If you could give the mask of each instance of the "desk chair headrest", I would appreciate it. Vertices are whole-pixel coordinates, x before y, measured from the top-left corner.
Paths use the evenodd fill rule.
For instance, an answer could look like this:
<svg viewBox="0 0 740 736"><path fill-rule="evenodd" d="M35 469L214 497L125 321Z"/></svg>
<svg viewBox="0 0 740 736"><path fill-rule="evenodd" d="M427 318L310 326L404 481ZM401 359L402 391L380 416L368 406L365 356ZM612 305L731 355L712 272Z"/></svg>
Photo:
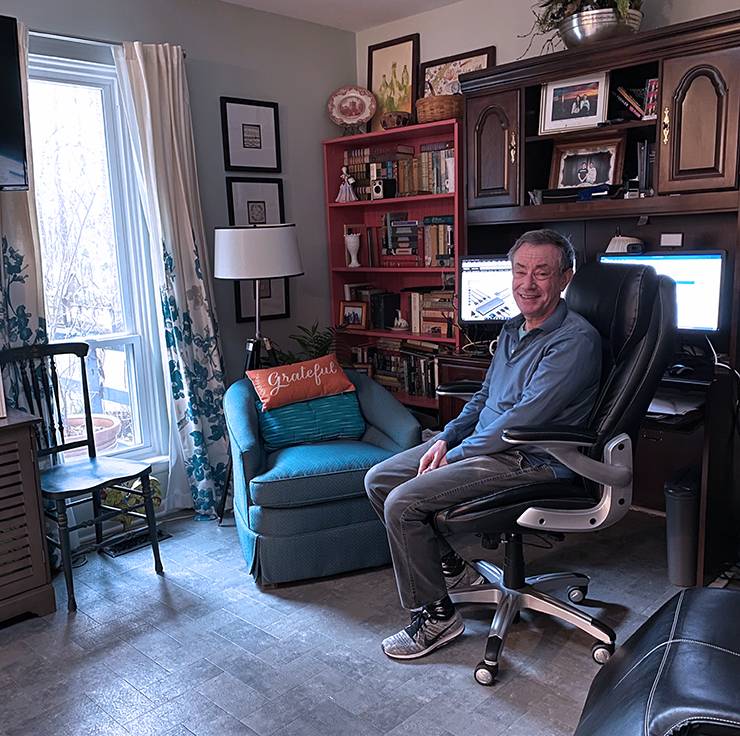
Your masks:
<svg viewBox="0 0 740 736"><path fill-rule="evenodd" d="M621 356L645 336L650 323L659 282L658 277L653 269L647 266L588 263L578 269L567 291L566 300L568 307L581 315L594 326L611 349L612 359L618 363Z"/></svg>

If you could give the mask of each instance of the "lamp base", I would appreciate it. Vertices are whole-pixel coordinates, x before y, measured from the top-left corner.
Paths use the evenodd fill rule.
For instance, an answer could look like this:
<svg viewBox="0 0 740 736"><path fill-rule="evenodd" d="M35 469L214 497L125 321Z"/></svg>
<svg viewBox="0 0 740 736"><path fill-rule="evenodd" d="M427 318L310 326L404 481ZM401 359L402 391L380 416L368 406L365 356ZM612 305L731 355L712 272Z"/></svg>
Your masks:
<svg viewBox="0 0 740 736"><path fill-rule="evenodd" d="M245 371L258 369L263 367L263 360L266 355L267 363L272 366L278 365L277 355L271 342L268 338L262 336L248 339L245 348Z"/></svg>

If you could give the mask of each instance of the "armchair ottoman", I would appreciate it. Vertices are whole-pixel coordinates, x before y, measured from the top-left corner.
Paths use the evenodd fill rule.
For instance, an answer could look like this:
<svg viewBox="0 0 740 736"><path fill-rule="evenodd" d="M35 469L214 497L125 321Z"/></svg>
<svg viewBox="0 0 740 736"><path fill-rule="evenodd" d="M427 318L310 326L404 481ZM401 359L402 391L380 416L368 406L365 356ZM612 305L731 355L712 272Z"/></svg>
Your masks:
<svg viewBox="0 0 740 736"><path fill-rule="evenodd" d="M268 452L260 435L256 403L257 396L249 380L243 379L230 386L224 398L224 411L229 434L234 472L234 508L235 520L247 567L259 585L268 585L324 576L390 563L390 558L384 526L373 511L365 494L363 481L366 471L375 464L420 442L420 428L416 420L390 393L363 374L347 369L347 375L356 388L358 401L367 426L365 433L359 440L342 439L291 446Z"/></svg>

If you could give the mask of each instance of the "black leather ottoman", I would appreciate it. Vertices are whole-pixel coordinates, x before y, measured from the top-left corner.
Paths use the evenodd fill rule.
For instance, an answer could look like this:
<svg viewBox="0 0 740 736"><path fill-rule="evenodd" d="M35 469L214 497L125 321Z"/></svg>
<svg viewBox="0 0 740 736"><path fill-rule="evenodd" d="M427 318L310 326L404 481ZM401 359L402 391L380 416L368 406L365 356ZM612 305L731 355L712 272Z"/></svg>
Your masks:
<svg viewBox="0 0 740 736"><path fill-rule="evenodd" d="M740 735L740 592L718 589L695 588L685 590L673 597L634 633L599 672L591 685L575 736L699 736Z"/></svg>

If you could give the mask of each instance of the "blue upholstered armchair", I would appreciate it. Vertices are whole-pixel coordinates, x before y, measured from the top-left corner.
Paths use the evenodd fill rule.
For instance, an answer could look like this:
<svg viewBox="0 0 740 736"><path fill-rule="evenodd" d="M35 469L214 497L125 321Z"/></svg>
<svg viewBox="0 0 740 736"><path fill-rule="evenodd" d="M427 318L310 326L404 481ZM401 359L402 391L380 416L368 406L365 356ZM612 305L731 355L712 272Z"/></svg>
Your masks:
<svg viewBox="0 0 740 736"><path fill-rule="evenodd" d="M236 526L249 571L259 584L273 584L329 575L388 563L390 559L384 527L373 511L365 495L363 481L365 473L370 467L392 455L420 443L420 427L412 415L384 389L365 375L348 369L347 374L356 387L358 400L367 428L360 440L341 439L286 447L270 452L266 451L260 435L254 388L249 380L241 379L227 390L224 403L234 470L234 507Z"/></svg>

